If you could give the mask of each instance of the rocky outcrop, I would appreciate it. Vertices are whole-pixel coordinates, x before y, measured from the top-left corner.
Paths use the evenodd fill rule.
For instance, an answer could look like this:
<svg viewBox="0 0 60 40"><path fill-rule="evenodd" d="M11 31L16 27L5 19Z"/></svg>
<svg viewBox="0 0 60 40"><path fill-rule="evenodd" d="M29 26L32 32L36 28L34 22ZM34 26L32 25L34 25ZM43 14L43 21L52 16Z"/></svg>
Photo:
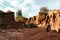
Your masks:
<svg viewBox="0 0 60 40"><path fill-rule="evenodd" d="M60 30L60 10L49 10L48 12L39 12L37 16L34 16L27 19L27 18L24 18L21 23L21 21L16 22L14 21L14 12L9 11L5 13L5 12L4 12L0 10L0 26L3 26L3 25L6 26L6 25L4 25L4 24L7 24L7 28L14 28L16 26L17 28L24 28L22 26L25 25L26 22L26 25L33 24L36 25L37 27L43 27L43 28L46 28L49 23L51 25L51 30L56 30L58 32ZM4 24L1 23L4 23Z"/></svg>
<svg viewBox="0 0 60 40"><path fill-rule="evenodd" d="M41 26L45 26L47 17L47 13L42 12L38 12L40 13L36 16L36 19L35 24L40 27Z"/></svg>
<svg viewBox="0 0 60 40"><path fill-rule="evenodd" d="M25 28L23 26L25 25L27 18L24 18L22 23L21 21L16 22L14 18L14 12L8 10L7 12L4 12L0 10L0 28L3 29L4 28L5 29L9 29L16 28L14 29Z"/></svg>
<svg viewBox="0 0 60 40"><path fill-rule="evenodd" d="M60 28L60 10L50 10L48 13L50 20L50 22L49 22L51 26L51 30L56 30L58 33L58 31Z"/></svg>
<svg viewBox="0 0 60 40"><path fill-rule="evenodd" d="M44 13L44 12L39 12L39 14L36 16L30 17L26 23L30 24L29 23L32 23L38 26L38 27L45 26L47 21L49 21L47 20L48 13ZM47 20L47 21L46 20Z"/></svg>
<svg viewBox="0 0 60 40"><path fill-rule="evenodd" d="M60 10L50 10L46 13L42 12L39 12L37 16L33 17L31 17L28 19L28 23L32 23L38 26L39 27L45 27L46 28L49 23L51 26L51 30L57 30L57 32L59 28L60 30ZM35 19L34 20L34 18L35 18Z"/></svg>
<svg viewBox="0 0 60 40"><path fill-rule="evenodd" d="M28 18L28 19L26 23L27 25L32 23L35 24L36 18L36 16L35 16Z"/></svg>
<svg viewBox="0 0 60 40"><path fill-rule="evenodd" d="M7 24L13 21L14 21L14 12L11 11L7 12L0 11L0 24Z"/></svg>

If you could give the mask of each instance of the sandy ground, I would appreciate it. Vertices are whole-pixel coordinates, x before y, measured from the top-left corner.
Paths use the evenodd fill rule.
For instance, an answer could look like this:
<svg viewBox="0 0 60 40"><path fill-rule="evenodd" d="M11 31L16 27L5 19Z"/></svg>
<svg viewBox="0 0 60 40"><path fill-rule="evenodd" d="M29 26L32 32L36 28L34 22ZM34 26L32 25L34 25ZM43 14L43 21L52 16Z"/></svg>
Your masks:
<svg viewBox="0 0 60 40"><path fill-rule="evenodd" d="M44 30L46 29L38 28L28 28L24 29L7 29L3 30L5 29L0 29L0 40L60 40L60 33L54 32L50 32L48 33Z"/></svg>

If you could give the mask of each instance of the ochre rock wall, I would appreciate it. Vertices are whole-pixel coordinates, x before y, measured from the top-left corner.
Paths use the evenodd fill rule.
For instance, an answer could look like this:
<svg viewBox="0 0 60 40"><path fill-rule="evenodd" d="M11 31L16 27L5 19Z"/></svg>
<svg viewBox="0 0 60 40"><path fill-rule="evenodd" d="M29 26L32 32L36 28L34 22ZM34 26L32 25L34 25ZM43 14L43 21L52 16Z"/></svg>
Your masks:
<svg viewBox="0 0 60 40"><path fill-rule="evenodd" d="M49 23L51 26L51 30L56 30L57 32L59 28L60 30L60 10L49 10L49 11L45 13L43 12L39 12L37 16L35 16L35 20L34 21L34 17L30 17L28 20L28 23L32 23L37 25L37 27L42 27L46 28Z"/></svg>
<svg viewBox="0 0 60 40"><path fill-rule="evenodd" d="M50 20L51 30L57 30L57 32L59 28L60 30L60 10L50 10L48 13Z"/></svg>
<svg viewBox="0 0 60 40"><path fill-rule="evenodd" d="M38 27L45 26L46 25L47 13L42 12L38 12L40 13L36 16L36 20L35 23Z"/></svg>
<svg viewBox="0 0 60 40"><path fill-rule="evenodd" d="M28 24L32 23L38 26L38 27L41 27L41 26L46 26L47 23L46 22L49 21L47 20L47 15L48 15L48 13L44 13L44 12L39 12L39 14L36 16L30 17L26 23ZM46 20L47 20L47 21Z"/></svg>

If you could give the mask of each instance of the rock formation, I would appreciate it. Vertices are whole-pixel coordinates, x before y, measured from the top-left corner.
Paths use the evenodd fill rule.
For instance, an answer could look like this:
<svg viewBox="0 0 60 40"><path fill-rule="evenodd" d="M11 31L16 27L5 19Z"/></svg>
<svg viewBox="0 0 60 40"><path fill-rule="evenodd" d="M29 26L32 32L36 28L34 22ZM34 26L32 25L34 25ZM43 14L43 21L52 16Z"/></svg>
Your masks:
<svg viewBox="0 0 60 40"><path fill-rule="evenodd" d="M9 11L5 12L4 12L0 10L0 27L4 25L2 24L3 22L5 27L6 25L4 24L7 24L7 28L14 28L16 26L18 28L23 28L23 27L25 24L26 22L26 25L33 24L37 26L37 27L41 27L46 28L49 23L51 26L51 30L56 30L58 32L60 29L60 10L50 10L47 12L39 12L37 16L34 16L27 19L28 18L24 18L22 21L21 23L21 21L15 22L14 17L14 12Z"/></svg>
<svg viewBox="0 0 60 40"><path fill-rule="evenodd" d="M49 13L39 12L40 13L36 16L30 17L27 22L28 24L31 23L32 23L38 26L38 27L45 26L46 25L47 15Z"/></svg>
<svg viewBox="0 0 60 40"><path fill-rule="evenodd" d="M36 16L36 20L35 23L38 27L45 26L47 17L47 13L42 12L38 12L40 13Z"/></svg>
<svg viewBox="0 0 60 40"><path fill-rule="evenodd" d="M14 12L10 11L10 10L6 12L4 12L0 10L0 28L4 29L2 28L6 29L5 28L9 29L14 28L16 29L21 28L25 28L22 26L24 26L27 19L28 18L24 18L22 23L21 21L16 22L14 18Z"/></svg>
<svg viewBox="0 0 60 40"><path fill-rule="evenodd" d="M36 18L36 16L35 16L28 18L28 19L26 23L27 25L31 23L35 24Z"/></svg>
<svg viewBox="0 0 60 40"><path fill-rule="evenodd" d="M51 30L56 30L58 33L58 31L60 28L60 10L50 10L46 13L43 12L39 12L37 16L30 17L26 23L29 23L27 24L32 23L36 25L38 26L36 27L41 27L46 28L49 23L51 26Z"/></svg>
<svg viewBox="0 0 60 40"><path fill-rule="evenodd" d="M48 13L50 20L51 30L56 30L58 32L60 28L60 10L50 10Z"/></svg>

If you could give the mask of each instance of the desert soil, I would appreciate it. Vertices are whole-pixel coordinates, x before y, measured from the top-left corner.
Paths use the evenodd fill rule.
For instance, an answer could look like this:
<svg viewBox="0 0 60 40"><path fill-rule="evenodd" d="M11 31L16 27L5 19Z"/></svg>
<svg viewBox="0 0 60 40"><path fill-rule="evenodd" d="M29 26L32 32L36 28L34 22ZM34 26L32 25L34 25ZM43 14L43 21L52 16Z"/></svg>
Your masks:
<svg viewBox="0 0 60 40"><path fill-rule="evenodd" d="M0 40L60 40L60 33L54 32L49 32L49 33L44 30L46 29L40 28L25 28L23 29L0 29Z"/></svg>

